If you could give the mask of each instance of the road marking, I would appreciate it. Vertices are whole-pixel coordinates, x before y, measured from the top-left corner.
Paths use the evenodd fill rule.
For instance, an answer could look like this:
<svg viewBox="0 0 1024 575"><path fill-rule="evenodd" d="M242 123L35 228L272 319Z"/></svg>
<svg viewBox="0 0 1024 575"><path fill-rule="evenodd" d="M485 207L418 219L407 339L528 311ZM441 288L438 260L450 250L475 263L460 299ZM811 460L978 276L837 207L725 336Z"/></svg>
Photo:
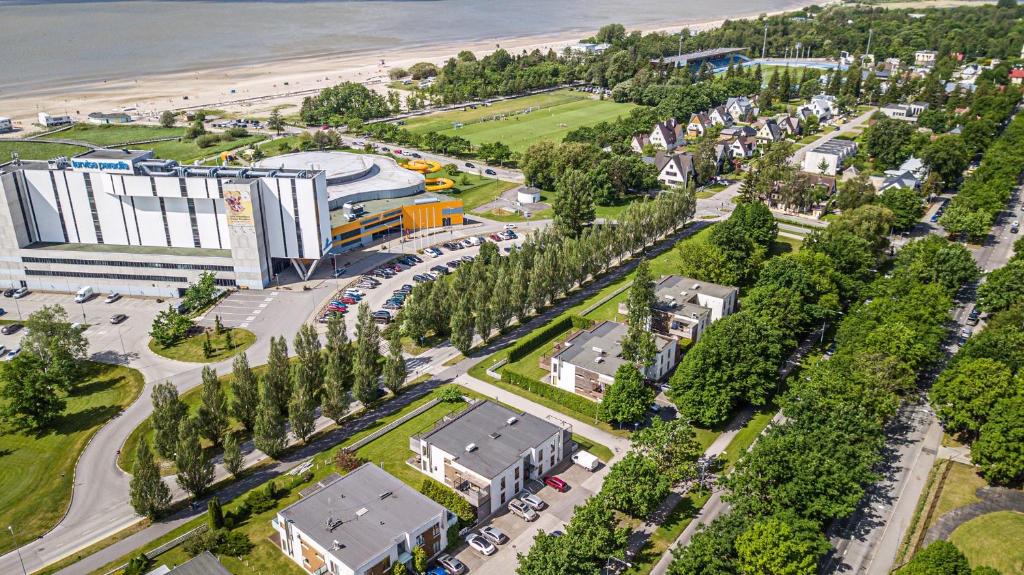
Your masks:
<svg viewBox="0 0 1024 575"><path fill-rule="evenodd" d="M249 323L248 322L244 322L239 325L239 327L243 328L247 328L249 325Z"/></svg>
<svg viewBox="0 0 1024 575"><path fill-rule="evenodd" d="M246 318L246 322L253 321L256 319L254 316L250 316Z"/></svg>
<svg viewBox="0 0 1024 575"><path fill-rule="evenodd" d="M271 297L267 297L269 298L266 298L262 301L269 302L273 301L273 299L275 298Z"/></svg>
<svg viewBox="0 0 1024 575"><path fill-rule="evenodd" d="M262 303L257 307L261 308L265 308L270 304L264 303Z"/></svg>
<svg viewBox="0 0 1024 575"><path fill-rule="evenodd" d="M262 310L258 309L257 310L253 310L252 314L256 315L260 314Z"/></svg>

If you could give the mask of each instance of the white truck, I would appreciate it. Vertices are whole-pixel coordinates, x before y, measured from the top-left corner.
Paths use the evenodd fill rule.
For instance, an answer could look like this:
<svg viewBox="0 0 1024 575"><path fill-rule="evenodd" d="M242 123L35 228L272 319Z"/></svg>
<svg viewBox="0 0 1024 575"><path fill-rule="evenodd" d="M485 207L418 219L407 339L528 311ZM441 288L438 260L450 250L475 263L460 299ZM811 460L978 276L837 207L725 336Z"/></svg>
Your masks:
<svg viewBox="0 0 1024 575"><path fill-rule="evenodd" d="M572 455L572 461L576 464L592 472L598 468L600 464L600 460L592 454L586 451L578 451Z"/></svg>
<svg viewBox="0 0 1024 575"><path fill-rule="evenodd" d="M74 299L75 303L83 303L87 301L93 297L94 293L93 289L89 286L85 286L78 290Z"/></svg>

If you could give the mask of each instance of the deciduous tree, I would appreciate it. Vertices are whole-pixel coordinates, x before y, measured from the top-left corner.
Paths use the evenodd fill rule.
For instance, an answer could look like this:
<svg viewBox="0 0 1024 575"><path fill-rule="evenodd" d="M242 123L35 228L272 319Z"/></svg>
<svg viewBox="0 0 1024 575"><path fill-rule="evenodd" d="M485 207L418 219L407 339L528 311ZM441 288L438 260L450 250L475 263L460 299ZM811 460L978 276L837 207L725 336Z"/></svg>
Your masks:
<svg viewBox="0 0 1024 575"><path fill-rule="evenodd" d="M151 396L153 406L152 423L155 434L155 449L157 453L166 459L173 459L177 447L180 422L187 414L187 407L179 398L177 390L170 382L162 382L154 386Z"/></svg>
<svg viewBox="0 0 1024 575"><path fill-rule="evenodd" d="M208 366L204 366L202 373L202 383L201 394L202 404L198 411L197 420L202 437L218 445L228 427L228 409L227 400L216 372Z"/></svg>
<svg viewBox="0 0 1024 575"><path fill-rule="evenodd" d="M185 416L180 422L179 427L178 440L174 459L178 469L177 478L178 485L195 499L204 493L212 483L214 470L213 464L203 449L200 441L199 426L195 420Z"/></svg>
<svg viewBox="0 0 1024 575"><path fill-rule="evenodd" d="M232 390L231 413L234 418L241 422L245 429L250 432L254 429L257 410L259 403L259 383L257 377L250 367L245 352L235 357L232 366L232 376L231 386Z"/></svg>
<svg viewBox="0 0 1024 575"><path fill-rule="evenodd" d="M158 518L169 506L171 499L169 490L162 480L159 468L154 458L146 439L142 439L137 446L130 484L130 497L133 510L138 514L154 519Z"/></svg>
<svg viewBox="0 0 1024 575"><path fill-rule="evenodd" d="M631 362L625 362L616 371L614 382L606 388L600 406L601 418L621 424L629 424L641 421L644 417L654 398L654 391L644 383L643 377L636 365Z"/></svg>

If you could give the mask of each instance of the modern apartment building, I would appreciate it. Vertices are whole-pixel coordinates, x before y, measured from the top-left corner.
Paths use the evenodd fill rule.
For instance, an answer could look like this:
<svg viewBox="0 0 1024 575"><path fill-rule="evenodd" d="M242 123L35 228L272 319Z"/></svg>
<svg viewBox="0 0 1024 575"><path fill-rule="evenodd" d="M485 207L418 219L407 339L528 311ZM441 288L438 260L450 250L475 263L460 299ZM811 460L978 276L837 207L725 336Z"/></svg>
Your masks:
<svg viewBox="0 0 1024 575"><path fill-rule="evenodd" d="M735 311L738 297L738 288L711 283L676 275L661 277L655 284L655 303L652 310L651 330L657 334L677 340L687 340L696 342L711 323ZM619 303L618 312L624 316L628 311L625 303Z"/></svg>

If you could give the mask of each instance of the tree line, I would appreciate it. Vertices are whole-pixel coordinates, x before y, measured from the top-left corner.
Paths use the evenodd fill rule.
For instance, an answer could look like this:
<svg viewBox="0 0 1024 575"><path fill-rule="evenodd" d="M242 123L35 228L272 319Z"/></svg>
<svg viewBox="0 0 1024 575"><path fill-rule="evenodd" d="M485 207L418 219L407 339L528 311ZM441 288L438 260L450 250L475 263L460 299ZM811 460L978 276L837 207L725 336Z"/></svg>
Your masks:
<svg viewBox="0 0 1024 575"><path fill-rule="evenodd" d="M222 378L209 366L203 368L199 407L192 414L172 382L157 383L152 392L153 412L150 420L154 434L152 450L146 437L140 441L133 470L132 499L137 513L154 517L166 510L165 486L160 479L154 454L176 464L178 485L194 497L202 495L213 482L213 463L202 442L223 448L225 469L236 476L243 467L240 445L243 437L252 437L255 447L270 457L278 457L286 448L289 430L296 439L307 442L314 433L317 416L321 414L339 424L349 414L352 401L357 400L364 406L373 405L382 395L381 384L393 394L398 394L407 376L398 330L394 330L389 338L386 356L381 354L381 335L364 302L358 309L355 341L348 340L342 318L334 316L328 321L326 343L323 347L314 328L308 324L301 326L293 341L294 358L290 358L286 340L282 337L272 338L267 362L259 374L250 366L244 353L234 359L230 378L231 396L229 401Z"/></svg>
<svg viewBox="0 0 1024 575"><path fill-rule="evenodd" d="M556 225L534 233L519 247L500 258L496 244L486 242L474 262L459 267L449 278L422 283L415 286L401 314L402 331L418 342L431 335L450 338L451 344L465 354L472 347L476 336L485 341L511 324L513 319L526 320L534 310L539 310L562 297L589 278L597 277L614 265L666 235L678 230L694 213L695 200L691 190L674 190L649 201L637 202L627 207L616 222L592 225L579 219L582 214L576 210L559 216L556 209ZM588 218L593 218L592 207Z"/></svg>

